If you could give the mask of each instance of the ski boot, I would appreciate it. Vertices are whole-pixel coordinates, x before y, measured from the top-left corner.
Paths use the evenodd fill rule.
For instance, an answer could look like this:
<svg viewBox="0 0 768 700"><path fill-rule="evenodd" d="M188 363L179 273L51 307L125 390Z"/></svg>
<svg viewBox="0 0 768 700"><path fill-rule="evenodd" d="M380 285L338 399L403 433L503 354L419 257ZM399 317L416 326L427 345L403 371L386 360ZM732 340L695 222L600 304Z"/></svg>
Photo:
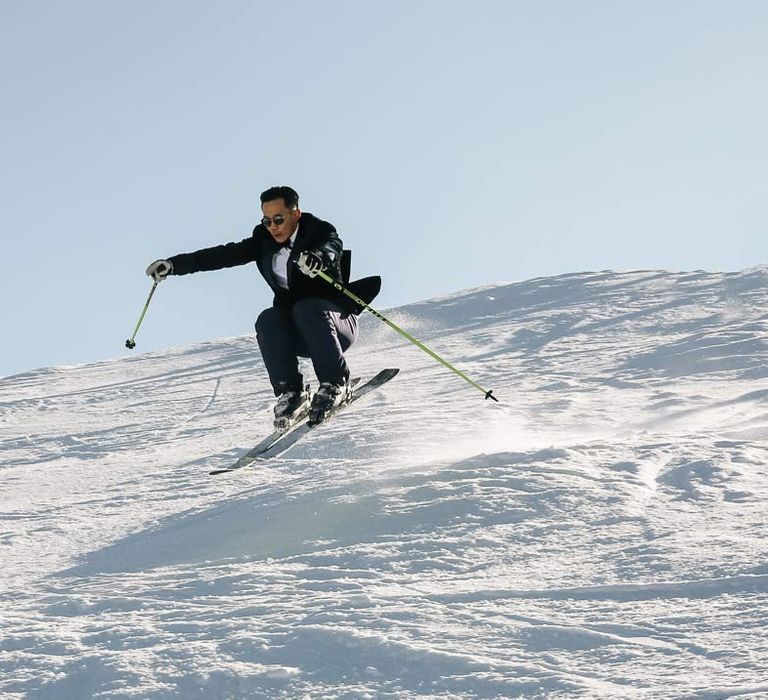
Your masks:
<svg viewBox="0 0 768 700"><path fill-rule="evenodd" d="M320 384L317 392L313 395L311 405L309 409L309 424L314 425L323 422L330 413L337 407L349 401L352 396L352 389L347 379L341 384L336 384L325 382Z"/></svg>
<svg viewBox="0 0 768 700"><path fill-rule="evenodd" d="M309 385L306 385L302 391L286 391L280 394L274 409L274 428L277 430L286 430L307 415L310 409L310 396Z"/></svg>

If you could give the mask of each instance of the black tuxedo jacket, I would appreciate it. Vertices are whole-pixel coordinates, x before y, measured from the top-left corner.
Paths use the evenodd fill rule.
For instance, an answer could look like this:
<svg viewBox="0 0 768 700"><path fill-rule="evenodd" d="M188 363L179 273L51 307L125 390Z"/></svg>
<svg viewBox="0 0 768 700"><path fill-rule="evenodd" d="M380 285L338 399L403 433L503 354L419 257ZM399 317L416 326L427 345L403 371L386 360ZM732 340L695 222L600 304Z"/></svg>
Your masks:
<svg viewBox="0 0 768 700"><path fill-rule="evenodd" d="M332 298L350 313L359 313L364 309L319 277L311 278L301 272L296 264L301 253L305 251L314 251L322 256L327 274L343 283L366 303L370 303L380 291L381 277L370 277L349 283L351 251L344 250L342 242L333 225L303 211L298 232L291 250L287 269L289 290L283 289L278 284L272 268L273 257L281 248L261 222L256 226L249 238L242 240L169 257L175 276L204 271L216 270L255 262L261 274L274 293L273 306L288 311L296 300L308 297Z"/></svg>

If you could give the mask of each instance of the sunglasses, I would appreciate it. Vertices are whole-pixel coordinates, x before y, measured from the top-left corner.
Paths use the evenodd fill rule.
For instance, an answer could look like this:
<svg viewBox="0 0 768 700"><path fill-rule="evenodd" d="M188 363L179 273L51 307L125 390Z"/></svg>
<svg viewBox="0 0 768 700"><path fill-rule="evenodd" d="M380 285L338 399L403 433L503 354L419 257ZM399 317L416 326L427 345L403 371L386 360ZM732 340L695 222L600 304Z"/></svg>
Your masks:
<svg viewBox="0 0 768 700"><path fill-rule="evenodd" d="M280 226L286 221L286 217L282 215L276 215L272 217L266 217L266 216L261 219L261 224L268 228L274 223L276 226Z"/></svg>

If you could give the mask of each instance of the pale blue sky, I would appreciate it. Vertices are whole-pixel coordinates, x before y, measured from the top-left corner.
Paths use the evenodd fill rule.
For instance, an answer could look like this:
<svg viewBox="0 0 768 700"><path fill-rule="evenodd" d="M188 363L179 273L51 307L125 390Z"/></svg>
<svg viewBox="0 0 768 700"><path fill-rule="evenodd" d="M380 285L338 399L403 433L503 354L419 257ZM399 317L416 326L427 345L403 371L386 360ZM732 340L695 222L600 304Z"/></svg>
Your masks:
<svg viewBox="0 0 768 700"><path fill-rule="evenodd" d="M353 276L382 274L385 286L375 305L382 309L479 285L582 270L647 268L735 270L763 263L768 259L766 164L768 160L768 3L763 0L507 1L410 0L293 2L155 0L0 1L0 138L2 202L0 224L5 253L0 264L3 341L0 345L0 376L40 367L120 357L151 285L143 270L153 259L246 237L260 216L258 193L272 184L290 184L300 191L303 209L335 223L354 255ZM132 353L249 333L258 313L272 298L254 266L171 279L159 288Z"/></svg>

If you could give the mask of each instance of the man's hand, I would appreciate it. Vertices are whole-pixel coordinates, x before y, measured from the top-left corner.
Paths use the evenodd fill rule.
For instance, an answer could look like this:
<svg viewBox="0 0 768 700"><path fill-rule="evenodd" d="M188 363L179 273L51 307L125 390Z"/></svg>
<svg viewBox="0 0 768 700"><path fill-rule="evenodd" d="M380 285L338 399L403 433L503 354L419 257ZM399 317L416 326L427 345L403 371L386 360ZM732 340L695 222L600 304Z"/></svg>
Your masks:
<svg viewBox="0 0 768 700"><path fill-rule="evenodd" d="M300 254L298 264L300 271L311 278L316 277L321 270L325 268L323 260L320 254L314 251L305 251Z"/></svg>
<svg viewBox="0 0 768 700"><path fill-rule="evenodd" d="M151 277L157 282L163 281L167 276L173 272L173 266L171 262L167 260L161 259L162 260L157 260L149 265L146 271L146 274Z"/></svg>

